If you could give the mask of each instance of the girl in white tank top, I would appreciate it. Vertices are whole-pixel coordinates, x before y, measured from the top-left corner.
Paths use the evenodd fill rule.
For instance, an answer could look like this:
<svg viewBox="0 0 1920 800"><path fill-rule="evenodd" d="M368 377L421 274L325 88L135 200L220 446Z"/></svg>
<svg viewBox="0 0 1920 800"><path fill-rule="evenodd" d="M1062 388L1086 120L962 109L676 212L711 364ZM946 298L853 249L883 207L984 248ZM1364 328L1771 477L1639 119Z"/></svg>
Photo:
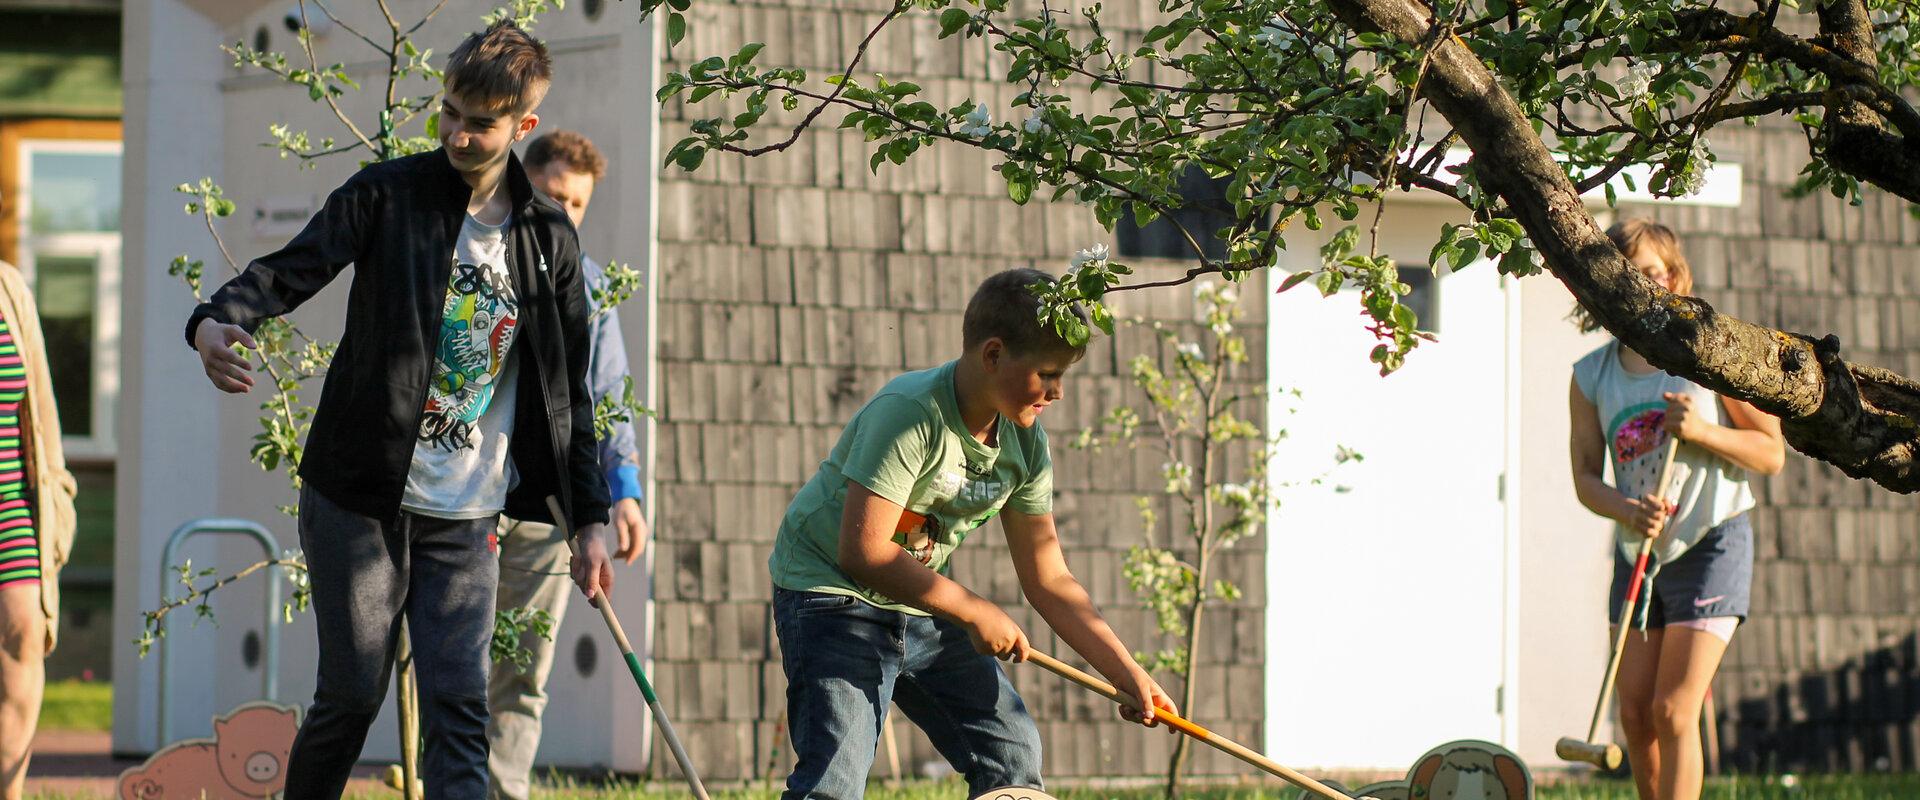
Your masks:
<svg viewBox="0 0 1920 800"><path fill-rule="evenodd" d="M1751 579L1750 527L1726 525L1749 538L1744 548L1713 540L1710 534L1754 506L1746 475L1778 473L1786 455L1779 421L1744 402L1724 397L1660 370L1615 340L1577 362L1569 391L1572 468L1577 496L1587 509L1615 521L1615 535L1623 554L1637 551L1645 536L1656 536L1654 551L1663 569L1670 565L1675 581L1711 574L1717 585L1745 587ZM1672 620L1627 639L1617 678L1620 715L1641 800L1697 800L1702 792L1703 764L1698 721L1704 697L1739 618L1735 616L1696 618L1675 613ZM1641 273L1674 294L1691 294L1691 272L1671 230L1649 220L1629 220L1609 228L1608 237ZM1658 472L1670 437L1680 440L1667 497L1658 497ZM1600 327L1583 309L1575 312L1584 331ZM1641 603L1658 591L1651 585L1642 587ZM1710 607L1725 597L1691 599ZM1618 619L1619 607L1609 609L1609 619ZM1615 482L1604 479L1610 463Z"/></svg>

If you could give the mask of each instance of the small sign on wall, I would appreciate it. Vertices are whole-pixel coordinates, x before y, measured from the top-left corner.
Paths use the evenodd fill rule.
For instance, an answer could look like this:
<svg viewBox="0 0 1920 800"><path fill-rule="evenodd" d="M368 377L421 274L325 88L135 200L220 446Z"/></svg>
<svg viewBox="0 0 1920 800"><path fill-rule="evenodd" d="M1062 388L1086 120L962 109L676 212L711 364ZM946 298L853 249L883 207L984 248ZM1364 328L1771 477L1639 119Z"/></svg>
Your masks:
<svg viewBox="0 0 1920 800"><path fill-rule="evenodd" d="M300 232L317 210L316 196L309 195L285 195L266 198L254 211L251 227L253 235L260 238L288 238Z"/></svg>

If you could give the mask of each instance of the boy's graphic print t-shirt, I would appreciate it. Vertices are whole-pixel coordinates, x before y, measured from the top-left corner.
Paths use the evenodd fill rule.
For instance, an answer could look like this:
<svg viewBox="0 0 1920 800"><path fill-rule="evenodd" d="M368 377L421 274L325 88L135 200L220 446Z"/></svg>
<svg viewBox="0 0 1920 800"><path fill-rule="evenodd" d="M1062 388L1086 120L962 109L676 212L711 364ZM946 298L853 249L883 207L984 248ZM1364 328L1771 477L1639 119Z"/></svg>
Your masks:
<svg viewBox="0 0 1920 800"><path fill-rule="evenodd" d="M952 555L970 534L1006 508L1035 516L1051 512L1053 480L1047 435L1039 424L1024 429L1003 417L998 420L993 446L976 440L961 421L953 381L954 362L940 367L901 375L889 383L853 417L811 481L793 499L782 522L769 563L774 583L782 588L857 596L872 605L916 615L925 615L857 583L838 567L838 543L848 481L855 482L904 509L892 541L932 570L949 575Z"/></svg>
<svg viewBox="0 0 1920 800"><path fill-rule="evenodd" d="M458 519L483 518L501 512L510 483L508 449L515 402L515 360L510 356L521 313L508 267L508 220L494 227L468 216L463 224L452 259L452 269L419 430L402 505L405 510L429 516Z"/></svg>

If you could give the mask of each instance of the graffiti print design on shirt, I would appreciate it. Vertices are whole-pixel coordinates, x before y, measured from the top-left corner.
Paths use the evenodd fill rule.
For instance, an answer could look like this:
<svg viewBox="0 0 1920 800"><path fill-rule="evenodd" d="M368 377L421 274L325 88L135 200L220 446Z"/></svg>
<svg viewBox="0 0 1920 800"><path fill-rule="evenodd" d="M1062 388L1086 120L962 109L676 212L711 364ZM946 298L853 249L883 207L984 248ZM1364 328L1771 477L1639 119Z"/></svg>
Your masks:
<svg viewBox="0 0 1920 800"><path fill-rule="evenodd" d="M476 424L490 405L518 324L520 309L503 266L463 263L455 258L448 296L443 307L441 331L419 435L420 441L449 452L474 447L472 436Z"/></svg>

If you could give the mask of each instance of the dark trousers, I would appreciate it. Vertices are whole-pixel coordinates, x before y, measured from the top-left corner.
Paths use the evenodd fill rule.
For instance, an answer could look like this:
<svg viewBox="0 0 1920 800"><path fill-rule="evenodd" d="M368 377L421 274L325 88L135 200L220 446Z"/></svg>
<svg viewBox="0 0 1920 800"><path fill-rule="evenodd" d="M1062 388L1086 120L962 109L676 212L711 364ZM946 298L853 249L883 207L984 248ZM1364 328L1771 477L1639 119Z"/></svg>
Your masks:
<svg viewBox="0 0 1920 800"><path fill-rule="evenodd" d="M409 624L415 670L419 679L424 745L422 772L428 800L485 798L488 789L486 692L498 570L488 539L496 519L445 520L402 512L391 522L371 519L339 507L309 487L302 492L298 531L309 567L319 658L315 696L295 741L288 765L286 800L339 799L384 698L391 674L403 613Z"/></svg>

